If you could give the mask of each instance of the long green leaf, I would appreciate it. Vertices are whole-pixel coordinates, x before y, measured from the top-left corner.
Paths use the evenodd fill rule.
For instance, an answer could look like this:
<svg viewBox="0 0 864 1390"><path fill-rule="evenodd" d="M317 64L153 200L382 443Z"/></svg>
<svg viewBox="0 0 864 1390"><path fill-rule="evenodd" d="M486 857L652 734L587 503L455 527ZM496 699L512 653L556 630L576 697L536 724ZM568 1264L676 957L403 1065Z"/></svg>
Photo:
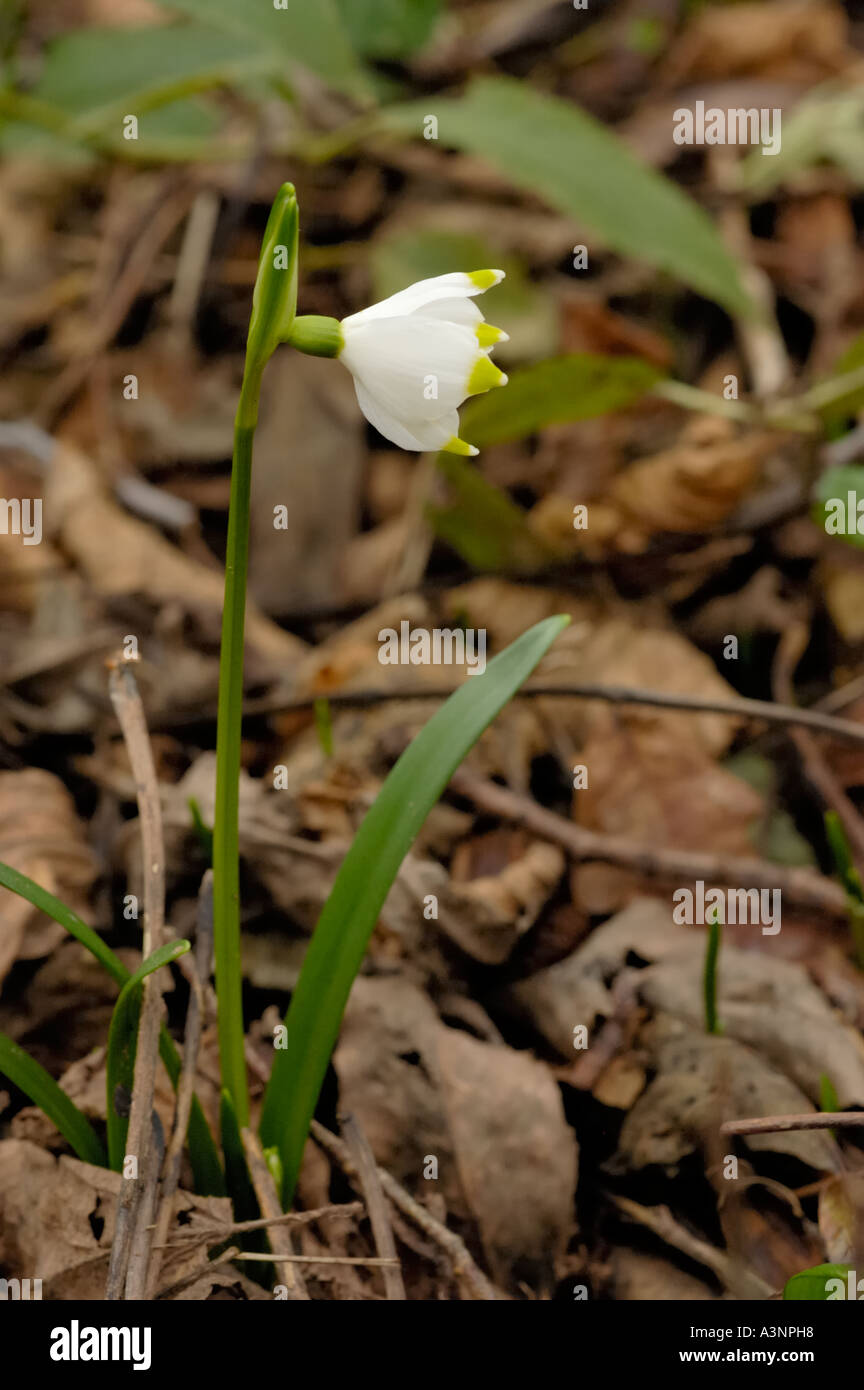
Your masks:
<svg viewBox="0 0 864 1390"><path fill-rule="evenodd" d="M422 134L427 112L435 111L440 142L482 156L516 186L537 194L596 234L613 250L671 273L737 315L757 312L742 283L738 266L706 212L672 182L637 159L618 136L576 105L537 91L522 81L499 77L476 78L462 98L407 103L388 109L381 117L384 127L402 134Z"/></svg>
<svg viewBox="0 0 864 1390"><path fill-rule="evenodd" d="M468 678L423 728L392 769L347 853L310 943L287 1015L287 1047L277 1050L261 1116L262 1145L277 1148L283 1163L283 1200L287 1206L293 1194L308 1129L350 991L380 911L404 857L456 768L482 733L533 670L570 619L564 614L536 624L490 662L483 675Z"/></svg>
<svg viewBox="0 0 864 1390"><path fill-rule="evenodd" d="M131 978L131 973L100 936L58 898L9 865L0 862L0 884L29 902L61 925L90 952L116 982L122 986ZM193 1099L188 1132L189 1153L197 1191L203 1195L224 1195L224 1179L217 1149L199 1101L196 1095ZM178 1084L182 1065L176 1047L164 1027L160 1034L160 1056L175 1090Z"/></svg>
<svg viewBox="0 0 864 1390"><path fill-rule="evenodd" d="M444 452L438 455L436 467L447 484L448 497L444 505L427 504L425 511L436 533L476 570L482 572L532 572L550 564L556 556L529 529L526 512L512 500L507 492L488 481L476 467L460 456Z"/></svg>
<svg viewBox="0 0 864 1390"><path fill-rule="evenodd" d="M48 47L40 78L30 94L74 116L122 104L122 111L140 115L140 102L148 103L151 94L186 82L193 88L210 78L226 82L253 72L276 72L279 61L256 46L202 25L182 24L134 29L93 28L66 34Z"/></svg>
<svg viewBox="0 0 864 1390"><path fill-rule="evenodd" d="M167 9L183 13L242 40L252 40L280 57L288 77L295 66L300 65L319 75L334 87L358 98L368 98L370 93L368 80L353 50L334 0L287 0L278 10L271 0L159 0Z"/></svg>
<svg viewBox="0 0 864 1390"><path fill-rule="evenodd" d="M122 988L114 1009L109 1030L106 1065L106 1108L109 1166L119 1172L122 1168L128 1128L128 1113L118 1111L118 1089L131 1099L133 1085L140 1011L144 980L152 973L188 952L190 944L187 940L179 939L163 945L146 958Z"/></svg>
<svg viewBox="0 0 864 1390"><path fill-rule="evenodd" d="M581 420L623 408L644 394L662 374L654 367L640 358L583 353L550 358L511 373L506 392L485 394L471 399L462 412L460 427L468 440L479 447L522 438L550 424Z"/></svg>
<svg viewBox="0 0 864 1390"><path fill-rule="evenodd" d="M80 1159L97 1166L106 1166L105 1151L95 1131L86 1117L45 1069L5 1034L0 1033L0 1072L16 1085L46 1114L70 1145Z"/></svg>
<svg viewBox="0 0 864 1390"><path fill-rule="evenodd" d="M338 8L346 28L357 51L373 58L391 60L403 58L422 47L431 34L442 8L441 0L337 0Z"/></svg>
<svg viewBox="0 0 864 1390"><path fill-rule="evenodd" d="M97 933L59 899L26 876L7 864L0 862L0 884L28 901L61 925L89 951L117 983L123 985L130 977L130 972Z"/></svg>

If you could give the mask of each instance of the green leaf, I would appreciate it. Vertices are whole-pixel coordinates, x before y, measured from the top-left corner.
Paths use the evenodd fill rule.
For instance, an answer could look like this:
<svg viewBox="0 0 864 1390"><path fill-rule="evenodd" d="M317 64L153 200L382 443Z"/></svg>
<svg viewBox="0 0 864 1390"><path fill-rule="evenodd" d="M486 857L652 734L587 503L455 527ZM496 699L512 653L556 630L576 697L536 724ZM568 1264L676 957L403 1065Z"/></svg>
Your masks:
<svg viewBox="0 0 864 1390"><path fill-rule="evenodd" d="M0 1072L16 1085L46 1114L70 1145L81 1160L97 1166L106 1166L105 1151L90 1122L46 1070L5 1034L0 1033Z"/></svg>
<svg viewBox="0 0 864 1390"><path fill-rule="evenodd" d="M278 70L275 57L263 53L260 47L201 25L183 24L132 29L93 28L68 34L49 45L40 78L31 95L74 115L122 104L124 113L139 114L140 103L152 92L184 82L214 78L225 81L254 71Z"/></svg>
<svg viewBox="0 0 864 1390"><path fill-rule="evenodd" d="M122 1170L128 1127L128 1114L119 1113L117 1106L118 1089L131 1098L133 1086L140 1010L144 979L158 969L189 951L190 943L185 940L176 940L165 944L152 953L125 983L115 1005L109 1030L106 1064L106 1102L109 1166L118 1171Z"/></svg>
<svg viewBox="0 0 864 1390"><path fill-rule="evenodd" d="M638 160L615 134L574 104L536 91L523 81L498 77L476 78L463 98L434 101L440 144L467 150L486 159L516 186L536 194L598 235L614 251L665 270L735 314L752 315L757 311L742 282L737 264L708 215L672 182ZM402 134L420 134L429 108L428 97L381 113L384 127Z"/></svg>
<svg viewBox="0 0 864 1390"><path fill-rule="evenodd" d="M826 469L818 478L814 492L814 501L811 511L812 521L829 535L833 535L855 548L864 549L864 536L858 532L859 515L858 506L864 499L864 468L852 465L843 465ZM848 505L852 493L852 506ZM838 502L842 504L842 509L837 506Z"/></svg>
<svg viewBox="0 0 864 1390"><path fill-rule="evenodd" d="M430 36L441 11L441 0L337 0L342 19L356 50L364 55L374 59L390 60L404 58L422 47Z"/></svg>
<svg viewBox="0 0 864 1390"><path fill-rule="evenodd" d="M289 78L295 65L308 68L334 87L358 98L369 98L369 83L354 53L335 0L284 0L284 8L275 9L273 0L158 0L168 9L181 12L242 40L252 41L280 59Z"/></svg>
<svg viewBox="0 0 864 1390"><path fill-rule="evenodd" d="M836 1113L840 1110L840 1106L837 1092L830 1077L827 1073L821 1073L820 1078L820 1110L824 1113Z"/></svg>
<svg viewBox="0 0 864 1390"><path fill-rule="evenodd" d="M864 179L864 157L861 138L864 98L859 84L852 85L842 81L821 83L783 114L782 146L774 156L764 157L760 148L755 148L742 160L737 173L737 185L758 201L766 199L773 190L798 178L802 172L822 166L820 177L825 177L824 166L828 165L840 170L859 187Z"/></svg>
<svg viewBox="0 0 864 1390"><path fill-rule="evenodd" d="M460 430L464 438L479 447L522 438L547 425L584 419L623 408L645 393L662 373L639 358L582 354L572 354L539 362L511 374L506 390L472 398L461 412Z"/></svg>
<svg viewBox="0 0 864 1390"><path fill-rule="evenodd" d="M194 830L202 851L208 863L212 864L213 836L212 828L205 824L197 798L189 796L186 801L189 809Z"/></svg>
<svg viewBox="0 0 864 1390"><path fill-rule="evenodd" d="M90 952L116 982L122 985L130 978L130 972L96 932L60 900L25 875L8 865L0 861L0 885L22 897L61 925Z"/></svg>
<svg viewBox="0 0 864 1390"><path fill-rule="evenodd" d="M403 859L432 808L465 755L543 657L570 619L565 615L539 622L492 660L482 675L468 678L427 723L395 764L359 829L341 867L310 942L286 1018L287 1047L275 1050L272 1074L265 1095L260 1128L262 1145L279 1149L284 1170L283 1201L287 1205L292 1198L308 1130L350 990L362 962L372 930Z"/></svg>
<svg viewBox="0 0 864 1390"><path fill-rule="evenodd" d="M59 899L29 878L5 863L0 862L0 884L29 902L61 925L90 952L116 982L122 986L131 978L131 973L97 933ZM195 1179L196 1190L203 1195L223 1195L225 1188L219 1156L198 1098L193 1096L188 1133L189 1154ZM178 1051L164 1027L160 1033L160 1055L175 1091L178 1084L182 1066Z"/></svg>
<svg viewBox="0 0 864 1390"><path fill-rule="evenodd" d="M443 452L438 455L437 469L448 485L450 497L446 505L427 505L426 513L437 535L478 572L532 572L548 564L554 558L528 528L525 512L501 489L486 480L477 468L459 456Z"/></svg>
<svg viewBox="0 0 864 1390"><path fill-rule="evenodd" d="M838 874L847 895L860 903L864 903L864 888L841 820L837 812L828 809L824 816L826 834Z"/></svg>
<svg viewBox="0 0 864 1390"><path fill-rule="evenodd" d="M847 1276L851 1267L847 1265L837 1264L823 1264L800 1272L792 1276L785 1285L783 1293L783 1301L833 1301L837 1296L837 1291L828 1289L828 1280L841 1280L845 1290L847 1286Z"/></svg>
<svg viewBox="0 0 864 1390"><path fill-rule="evenodd" d="M830 424L855 415L864 408L864 386L859 386L836 399L822 409L821 414L826 423ZM846 350L842 353L834 364L829 376L828 380L834 380L858 369L864 367L864 332L856 337Z"/></svg>

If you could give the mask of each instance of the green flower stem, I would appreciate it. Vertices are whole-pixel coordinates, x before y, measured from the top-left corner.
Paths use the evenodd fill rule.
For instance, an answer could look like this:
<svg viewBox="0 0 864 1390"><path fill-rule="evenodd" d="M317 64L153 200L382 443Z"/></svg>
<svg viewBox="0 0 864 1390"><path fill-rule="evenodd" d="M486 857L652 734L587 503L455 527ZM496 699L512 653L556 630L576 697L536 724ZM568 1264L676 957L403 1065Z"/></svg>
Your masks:
<svg viewBox="0 0 864 1390"><path fill-rule="evenodd" d="M248 561L252 453L262 371L260 367L246 375L236 416L225 568L225 582L218 698L215 812L213 834L214 908L214 945L221 1074L241 1127L248 1125L249 1116L242 1005L242 978L239 915L239 780L241 760L244 631Z"/></svg>
<svg viewBox="0 0 864 1390"><path fill-rule="evenodd" d="M235 425L225 569L225 581L217 715L216 793L213 833L214 910L214 948L222 1086L238 1131L249 1124L249 1107L244 1044L239 886L239 781L241 758L244 635L248 561L252 456L263 369L278 344L288 338L296 314L298 215L295 188L287 183L277 192L263 238L247 341L246 361Z"/></svg>

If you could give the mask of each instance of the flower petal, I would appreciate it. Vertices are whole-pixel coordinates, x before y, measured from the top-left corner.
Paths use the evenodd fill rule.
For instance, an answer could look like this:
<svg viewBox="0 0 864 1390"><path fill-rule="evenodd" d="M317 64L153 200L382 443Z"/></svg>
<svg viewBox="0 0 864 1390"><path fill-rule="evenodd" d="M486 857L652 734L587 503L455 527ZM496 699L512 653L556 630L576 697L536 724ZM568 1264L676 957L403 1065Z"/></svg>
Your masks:
<svg viewBox="0 0 864 1390"><path fill-rule="evenodd" d="M438 300L423 305L412 311L412 316L439 319L474 328L483 322L482 312L472 299L464 297Z"/></svg>
<svg viewBox="0 0 864 1390"><path fill-rule="evenodd" d="M473 447L457 440L459 423L457 411L453 411L434 421L412 422L410 427L383 407L359 382L355 380L355 389L359 406L365 417L381 435L402 448L414 451L427 451L447 448L456 440L460 447L455 451L460 452L477 453Z"/></svg>
<svg viewBox="0 0 864 1390"><path fill-rule="evenodd" d="M457 408L469 393L469 381L479 359L487 360L485 352L480 349L475 329L445 321L411 315L406 317L384 319L353 325L347 320L343 321L344 346L339 356L354 376L387 411L398 419L412 423L435 420Z"/></svg>
<svg viewBox="0 0 864 1390"><path fill-rule="evenodd" d="M411 314L438 300L471 297L481 293L504 278L504 272L499 270L486 270L470 272L452 272L448 274L419 281L403 290L343 320L343 324L357 324L375 319Z"/></svg>

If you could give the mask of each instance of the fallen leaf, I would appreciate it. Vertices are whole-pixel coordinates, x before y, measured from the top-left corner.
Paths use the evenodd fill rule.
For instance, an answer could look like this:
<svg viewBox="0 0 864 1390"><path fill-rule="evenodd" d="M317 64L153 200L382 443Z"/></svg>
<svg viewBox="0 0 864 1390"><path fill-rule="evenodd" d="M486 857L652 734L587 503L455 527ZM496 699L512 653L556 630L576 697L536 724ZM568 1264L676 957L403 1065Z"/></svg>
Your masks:
<svg viewBox="0 0 864 1390"><path fill-rule="evenodd" d="M502 1281L524 1278L548 1288L571 1226L577 1150L575 1138L565 1121L559 1090L547 1069L528 1054L478 1040L461 1031L443 1026L425 994L398 978L360 978L354 986L334 1059L342 1103L359 1119L379 1163L414 1190L440 1191L454 1217L474 1219L495 1276ZM423 1181L431 1159L437 1159L437 1179Z"/></svg>
<svg viewBox="0 0 864 1390"><path fill-rule="evenodd" d="M757 1052L728 1036L715 1036L667 1025L661 1018L654 1055L656 1076L625 1118L611 1169L618 1172L633 1171L657 1164L674 1174L681 1160L700 1147L710 1152L718 1141L718 1128L725 1119L805 1112L814 1109L798 1086ZM748 1148L790 1155L818 1171L836 1171L842 1162L836 1145L824 1131L816 1130L746 1136Z"/></svg>
<svg viewBox="0 0 864 1390"><path fill-rule="evenodd" d="M63 783L50 772L38 768L0 772L0 859L60 897L72 910L88 915L88 894L96 875L95 859L85 839L73 802ZM35 959L47 955L66 935L65 930L23 899L4 889L0 895L0 982L16 959Z"/></svg>

